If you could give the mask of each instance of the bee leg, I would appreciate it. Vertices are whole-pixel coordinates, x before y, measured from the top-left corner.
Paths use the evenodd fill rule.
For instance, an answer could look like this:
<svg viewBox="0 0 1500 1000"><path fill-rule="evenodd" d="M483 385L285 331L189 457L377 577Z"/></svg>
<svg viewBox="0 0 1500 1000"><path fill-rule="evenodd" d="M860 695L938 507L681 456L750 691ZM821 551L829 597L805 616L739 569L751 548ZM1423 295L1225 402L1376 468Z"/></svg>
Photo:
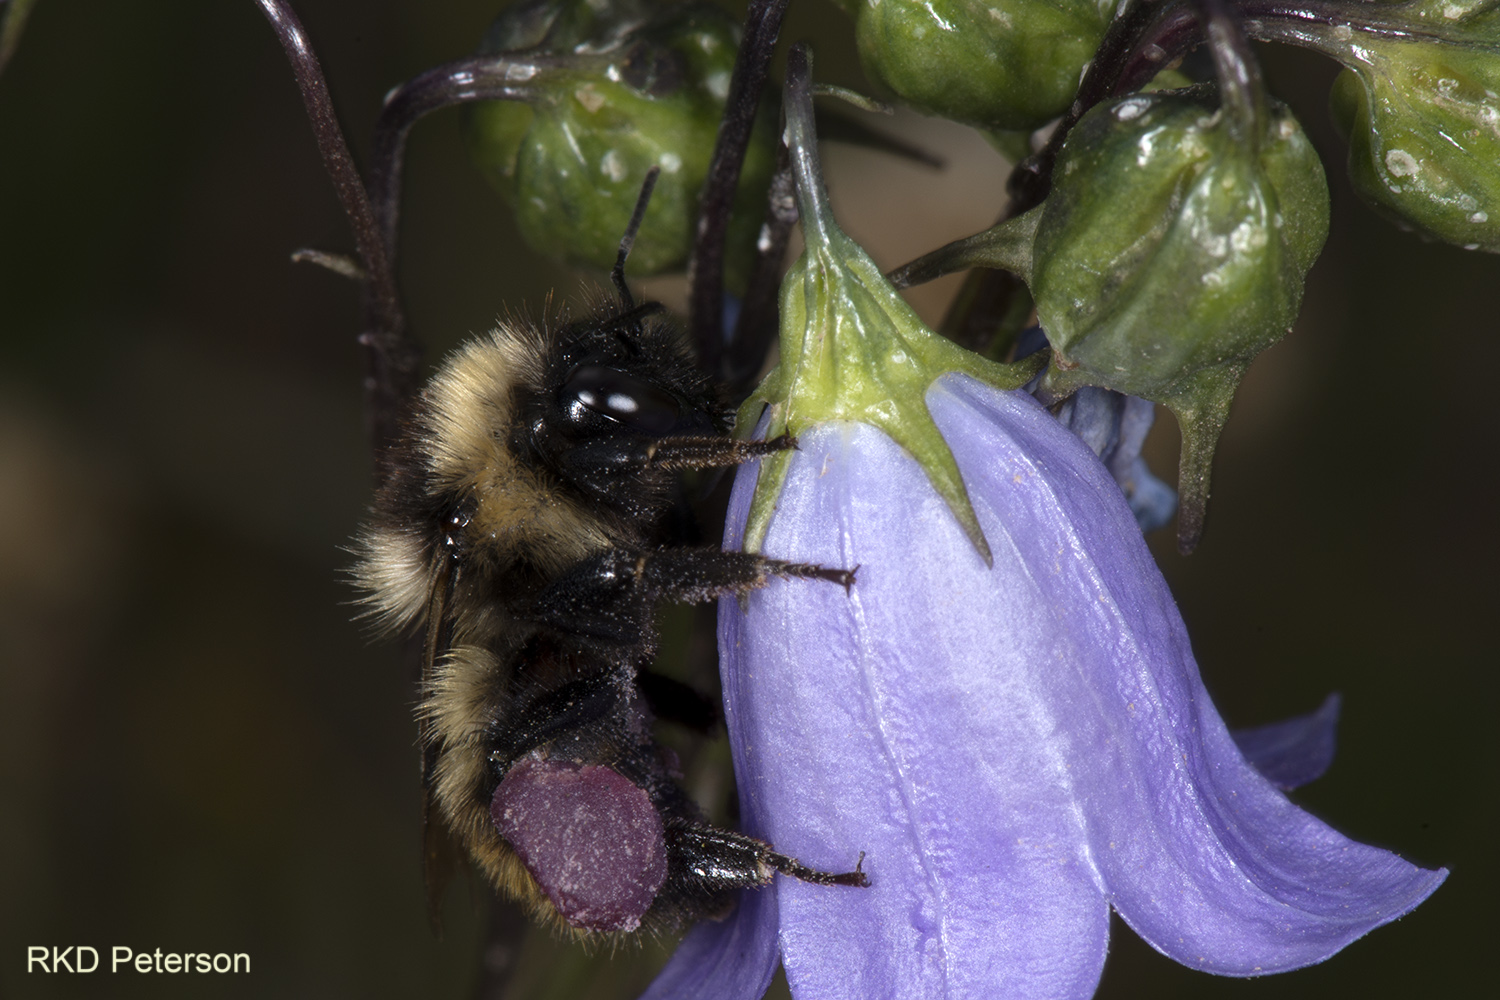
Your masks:
<svg viewBox="0 0 1500 1000"><path fill-rule="evenodd" d="M637 554L630 568L635 577L635 587L651 598L691 603L699 603L764 587L773 577L820 579L836 583L849 590L854 583L855 571L829 568L815 564L784 561L757 554L708 548L664 548L651 553Z"/></svg>
<svg viewBox="0 0 1500 1000"><path fill-rule="evenodd" d="M630 695L622 690L621 673L613 671L565 683L525 702L513 712L491 724L486 736L491 769L498 779L518 759L538 746L581 733L598 732L600 722L614 716Z"/></svg>
<svg viewBox="0 0 1500 1000"><path fill-rule="evenodd" d="M637 480L644 470L676 471L731 467L797 446L795 438L785 434L768 441L750 441L720 436L689 435L655 439L633 438L623 440L611 437L576 442L556 455L565 478L574 485L602 497L616 496L620 484Z"/></svg>
<svg viewBox="0 0 1500 1000"><path fill-rule="evenodd" d="M782 451L797 448L797 440L789 434L783 434L770 440L758 441L712 436L688 436L664 438L654 442L647 449L644 465L673 471L729 467Z"/></svg>
<svg viewBox="0 0 1500 1000"><path fill-rule="evenodd" d="M677 886L707 893L768 885L776 871L814 884L868 887L870 883L862 870L863 852L853 872L831 873L811 868L790 857L778 853L768 844L748 835L712 827L680 822L667 826L666 841L672 882Z"/></svg>
<svg viewBox="0 0 1500 1000"><path fill-rule="evenodd" d="M640 644L651 617L642 609L660 599L698 603L763 587L774 577L828 580L849 589L854 584L855 570L832 569L813 564L789 562L743 552L728 552L712 548L667 548L650 553L613 548L580 562L545 590L521 614L525 619L598 641Z"/></svg>

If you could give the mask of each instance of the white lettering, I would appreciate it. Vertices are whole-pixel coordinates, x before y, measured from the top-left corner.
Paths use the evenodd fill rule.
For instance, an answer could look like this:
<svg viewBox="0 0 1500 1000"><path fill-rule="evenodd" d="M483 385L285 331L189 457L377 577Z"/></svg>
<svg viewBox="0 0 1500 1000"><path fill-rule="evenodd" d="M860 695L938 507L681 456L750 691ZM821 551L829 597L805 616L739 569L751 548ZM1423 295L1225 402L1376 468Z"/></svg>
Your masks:
<svg viewBox="0 0 1500 1000"><path fill-rule="evenodd" d="M46 946L28 946L27 953L27 974L33 973L33 964L38 962L41 966L41 971L48 974L52 970L48 967L49 951Z"/></svg>
<svg viewBox="0 0 1500 1000"><path fill-rule="evenodd" d="M110 948L110 973L133 969L140 973L251 973L251 956L247 953L165 952L159 947L149 953L135 951L127 946L116 945ZM27 950L27 973L38 971L45 973L66 972L91 973L99 970L101 965L99 949L86 945L77 945L66 948L51 946L29 946Z"/></svg>

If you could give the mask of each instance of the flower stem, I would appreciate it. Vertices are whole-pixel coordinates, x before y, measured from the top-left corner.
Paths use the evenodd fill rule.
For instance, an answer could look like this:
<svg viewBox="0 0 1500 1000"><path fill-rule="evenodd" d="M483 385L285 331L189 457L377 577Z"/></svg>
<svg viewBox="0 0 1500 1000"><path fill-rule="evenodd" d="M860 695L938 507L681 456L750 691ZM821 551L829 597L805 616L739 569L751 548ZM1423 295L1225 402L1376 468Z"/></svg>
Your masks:
<svg viewBox="0 0 1500 1000"><path fill-rule="evenodd" d="M369 193L388 259L393 267L396 253L400 194L405 146L411 128L423 116L445 107L482 100L532 100L536 94L534 80L556 65L557 59L538 53L521 53L506 56L488 55L457 60L428 70L392 91L387 97L375 127L369 183Z"/></svg>
<svg viewBox="0 0 1500 1000"><path fill-rule="evenodd" d="M377 459L377 479L383 479L387 470L380 458L398 433L398 416L405 400L415 392L420 349L407 334L391 262L365 186L358 171L337 118L322 70L298 18L285 0L256 0L270 23L291 64L326 169L351 226L365 273L364 330L357 339L365 354L367 422Z"/></svg>
<svg viewBox="0 0 1500 1000"><path fill-rule="evenodd" d="M713 155L700 200L698 222L689 270L689 333L698 351L700 364L710 372L719 373L724 359L723 303L723 270L728 224L742 168L788 0L751 0Z"/></svg>

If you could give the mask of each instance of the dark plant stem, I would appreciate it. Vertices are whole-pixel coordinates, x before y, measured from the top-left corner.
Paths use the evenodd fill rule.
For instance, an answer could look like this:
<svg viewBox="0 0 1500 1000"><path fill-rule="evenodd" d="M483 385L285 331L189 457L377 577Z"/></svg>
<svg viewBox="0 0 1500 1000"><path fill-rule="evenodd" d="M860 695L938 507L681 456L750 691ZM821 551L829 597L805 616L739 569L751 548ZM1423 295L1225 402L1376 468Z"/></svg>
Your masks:
<svg viewBox="0 0 1500 1000"><path fill-rule="evenodd" d="M791 233L799 218L789 152L783 143L778 150L778 163L770 185L767 210L757 243L757 254L738 318L723 362L723 372L733 403L738 404L753 386L778 330L778 301L782 266Z"/></svg>
<svg viewBox="0 0 1500 1000"><path fill-rule="evenodd" d="M377 460L377 479L384 479L383 453L397 435L399 414L415 390L415 377L421 351L405 332L405 325L389 257L364 185L339 124L321 67L294 12L284 0L256 0L273 28L291 64L325 166L353 230L358 252L364 266L364 330L357 340L364 350L367 422Z"/></svg>
<svg viewBox="0 0 1500 1000"><path fill-rule="evenodd" d="M1404 4L1332 0L1303 0L1291 3L1274 0L1231 0L1246 22L1247 35L1257 40L1289 43L1311 48L1329 55L1335 55L1335 50L1347 54L1349 47L1347 40L1340 47L1329 44L1334 40L1330 28L1347 27L1362 34L1386 38L1400 38L1428 40L1440 43L1450 41L1429 25L1405 18L1402 11Z"/></svg>
<svg viewBox="0 0 1500 1000"><path fill-rule="evenodd" d="M1011 215L1019 215L1042 202L1050 190L1051 173L1061 146L1074 125L1097 104L1111 97L1139 89L1165 67L1180 58L1198 44L1202 36L1198 13L1187 3L1170 0L1166 3L1138 0L1111 24L1071 106L1042 150L1018 164L1007 185L1012 196Z"/></svg>
<svg viewBox="0 0 1500 1000"><path fill-rule="evenodd" d="M709 171L703 189L689 272L689 333L699 353L700 364L711 373L722 374L725 354L723 314L725 244L728 226L743 163L758 111L788 0L751 0Z"/></svg>
<svg viewBox="0 0 1500 1000"><path fill-rule="evenodd" d="M1214 62L1221 103L1228 117L1226 123L1232 136L1253 155L1257 155L1268 118L1267 98L1259 67L1243 29L1241 15L1229 5L1228 0L1194 0L1204 24L1204 34Z"/></svg>
<svg viewBox="0 0 1500 1000"><path fill-rule="evenodd" d="M557 63L556 57L535 53L480 56L459 60L428 70L397 88L387 97L375 128L369 183L369 195L388 259L394 263L405 146L411 129L417 121L429 113L449 106L483 100L531 100L537 94L533 81Z"/></svg>

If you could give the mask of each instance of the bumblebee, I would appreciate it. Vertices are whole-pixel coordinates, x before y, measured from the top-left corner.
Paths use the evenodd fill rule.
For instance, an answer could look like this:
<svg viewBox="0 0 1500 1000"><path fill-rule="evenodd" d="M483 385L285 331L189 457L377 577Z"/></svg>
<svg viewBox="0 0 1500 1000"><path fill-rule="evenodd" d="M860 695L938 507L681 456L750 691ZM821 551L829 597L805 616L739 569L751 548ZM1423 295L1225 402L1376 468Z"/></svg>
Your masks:
<svg viewBox="0 0 1500 1000"><path fill-rule="evenodd" d="M771 578L808 578L851 586L853 572L707 548L663 545L679 470L729 467L795 445L787 438L755 443L725 436L726 407L656 303L635 304L622 276L634 221L612 275L618 292L581 320L542 325L512 320L456 351L422 392L399 440L357 546L356 578L373 616L386 631L426 630L419 717L431 866L445 833L457 842L494 887L527 905L540 920L585 933L672 926L727 910L735 890L765 885L777 871L818 884L866 885L861 870L833 875L808 868L753 837L710 825L673 778L675 758L652 737L653 710L640 680L656 649L653 609L662 600L699 602L764 586Z"/></svg>

